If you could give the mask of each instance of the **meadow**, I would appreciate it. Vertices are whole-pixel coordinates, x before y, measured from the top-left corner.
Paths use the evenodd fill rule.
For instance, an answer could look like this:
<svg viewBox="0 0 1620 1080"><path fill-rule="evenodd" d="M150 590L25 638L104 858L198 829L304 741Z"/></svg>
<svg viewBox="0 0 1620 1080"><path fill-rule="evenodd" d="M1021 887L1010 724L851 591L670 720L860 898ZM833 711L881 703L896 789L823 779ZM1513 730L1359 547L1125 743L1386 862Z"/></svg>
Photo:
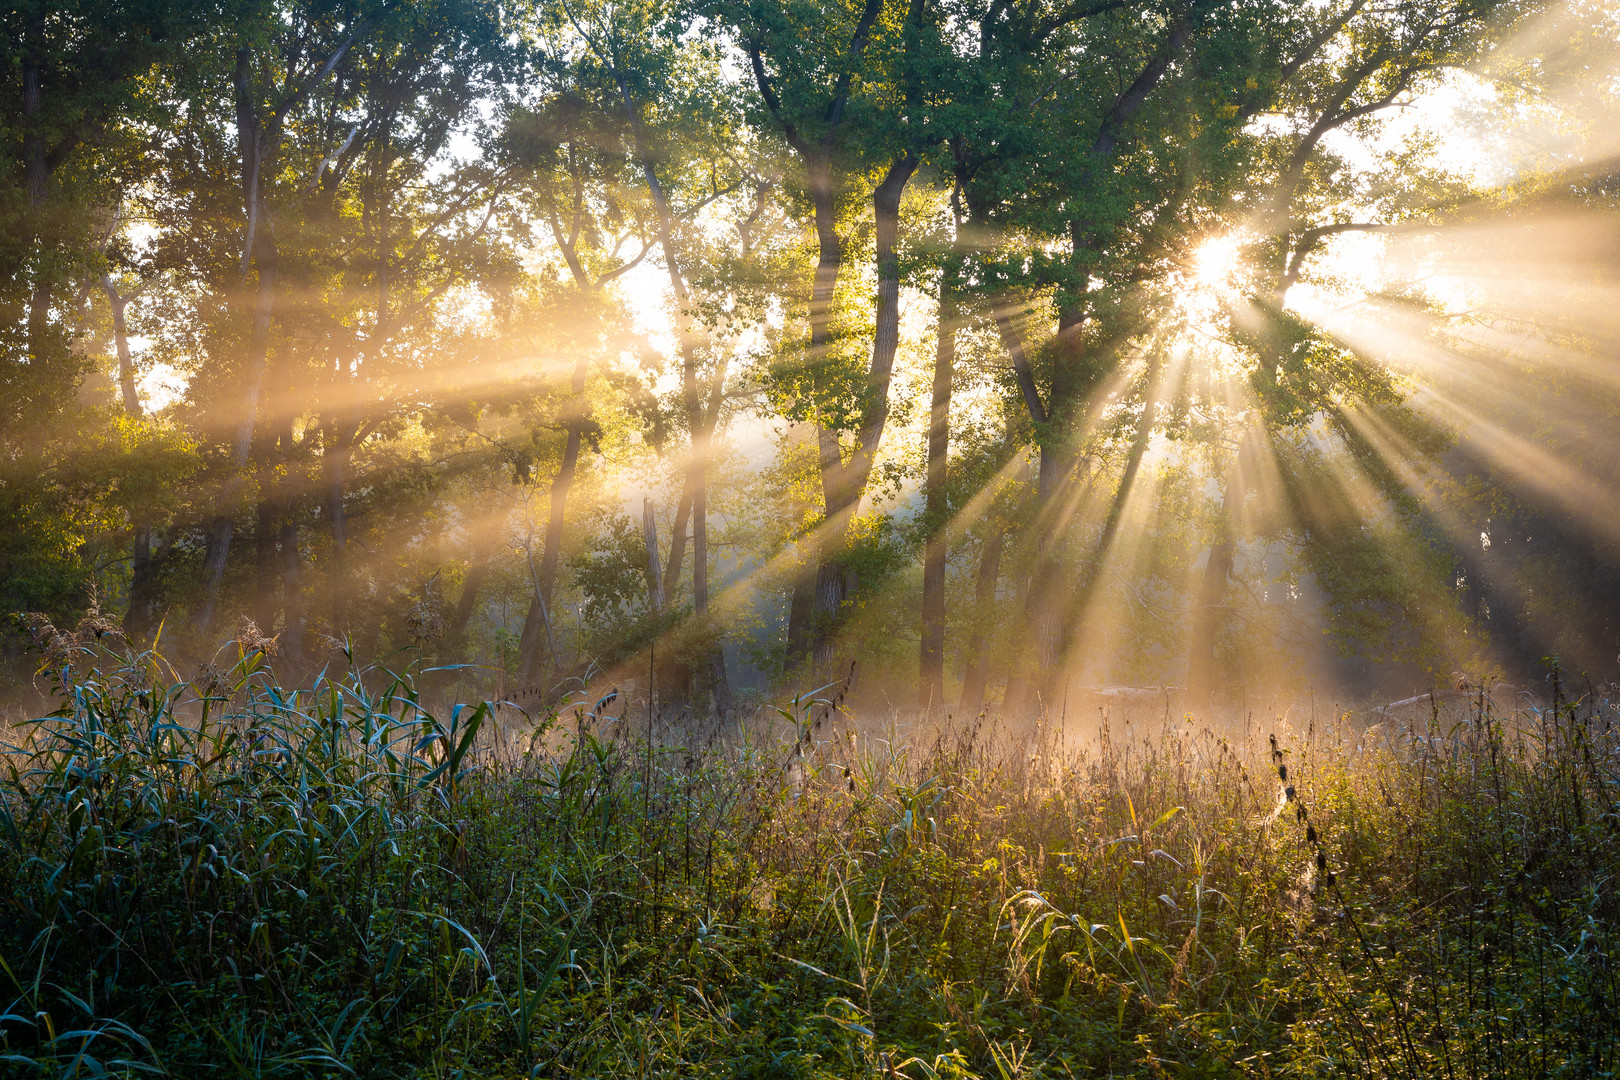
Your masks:
<svg viewBox="0 0 1620 1080"><path fill-rule="evenodd" d="M278 687L272 660L250 641L202 675L183 679L157 653L134 653L91 629L74 635L44 628L58 709L9 730L0 779L0 1059L14 1076L709 1077L1598 1077L1618 1071L1620 713L1603 692L1550 681L1548 702L1506 711L1481 694L1363 744L1355 714L1253 725L1248 741L1185 718L1104 723L1099 738L1078 746L1041 719L1014 728L991 716L910 729L852 716L826 695L806 694L723 732L657 731L632 707L586 699L538 717L491 703L435 708L416 687L433 673L351 665L296 691Z"/></svg>

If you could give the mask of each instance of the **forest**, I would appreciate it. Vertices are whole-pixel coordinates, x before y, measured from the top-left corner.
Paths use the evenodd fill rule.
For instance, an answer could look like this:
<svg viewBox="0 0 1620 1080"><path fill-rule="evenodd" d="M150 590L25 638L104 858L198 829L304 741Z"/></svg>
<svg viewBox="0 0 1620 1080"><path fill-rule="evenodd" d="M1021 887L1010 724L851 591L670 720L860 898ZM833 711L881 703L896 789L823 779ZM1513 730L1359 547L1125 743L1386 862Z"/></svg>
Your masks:
<svg viewBox="0 0 1620 1080"><path fill-rule="evenodd" d="M1620 6L1591 0L13 0L0 21L0 849L0 1060L24 1075L705 1076L1604 1076L1619 1070L1620 645Z"/></svg>

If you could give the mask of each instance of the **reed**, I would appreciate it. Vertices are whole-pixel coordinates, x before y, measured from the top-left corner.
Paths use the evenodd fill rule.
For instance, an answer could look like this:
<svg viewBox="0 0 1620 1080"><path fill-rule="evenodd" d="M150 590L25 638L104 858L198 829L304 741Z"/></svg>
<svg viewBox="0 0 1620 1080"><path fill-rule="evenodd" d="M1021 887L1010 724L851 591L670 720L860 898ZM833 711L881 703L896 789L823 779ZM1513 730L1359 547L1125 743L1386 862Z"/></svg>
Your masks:
<svg viewBox="0 0 1620 1080"><path fill-rule="evenodd" d="M1063 751L1012 746L990 719L911 737L866 726L810 694L708 746L615 720L623 702L586 702L537 718L491 702L431 711L411 671L349 665L296 692L276 685L265 640L245 634L210 672L183 680L155 653L130 653L112 633L47 632L59 708L12 731L0 780L0 871L9 901L0 920L0 1055L16 1075L1062 1077L1099 1075L1556 1077L1612 1074L1620 1055L1616 969L1617 743L1611 702L1562 694L1542 715L1435 714L1433 739L1355 755L1350 738L1279 728L1253 746L1184 721Z"/></svg>

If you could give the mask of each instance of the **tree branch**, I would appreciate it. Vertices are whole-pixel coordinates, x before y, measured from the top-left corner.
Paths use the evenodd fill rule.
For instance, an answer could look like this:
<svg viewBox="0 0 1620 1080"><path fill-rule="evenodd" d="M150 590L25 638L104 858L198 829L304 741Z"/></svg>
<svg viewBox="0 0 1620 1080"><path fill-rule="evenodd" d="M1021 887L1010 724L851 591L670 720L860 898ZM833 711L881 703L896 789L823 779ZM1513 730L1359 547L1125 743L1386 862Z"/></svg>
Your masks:
<svg viewBox="0 0 1620 1080"><path fill-rule="evenodd" d="M1332 236L1352 232L1369 232L1390 230L1399 226L1395 223L1343 222L1310 228L1301 233L1296 247L1290 258L1283 280L1284 290L1297 282L1305 259L1326 239Z"/></svg>

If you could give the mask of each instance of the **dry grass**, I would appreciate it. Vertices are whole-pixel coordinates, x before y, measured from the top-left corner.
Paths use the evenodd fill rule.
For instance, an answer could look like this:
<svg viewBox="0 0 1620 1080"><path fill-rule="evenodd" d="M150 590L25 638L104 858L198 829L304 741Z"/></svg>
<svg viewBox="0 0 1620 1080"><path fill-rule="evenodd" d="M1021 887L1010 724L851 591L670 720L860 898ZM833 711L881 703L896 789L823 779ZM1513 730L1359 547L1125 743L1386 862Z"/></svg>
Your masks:
<svg viewBox="0 0 1620 1080"><path fill-rule="evenodd" d="M63 704L8 751L0 798L0 866L11 901L0 924L6 1061L21 1075L714 1076L1594 1076L1614 1073L1620 1048L1616 975L1617 742L1613 704L1584 698L1506 723L1488 706L1437 710L1412 738L1357 749L1354 725L1333 720L1235 742L1184 719L1069 747L1050 729L1011 750L990 719L914 738L862 733L815 700L800 700L728 739L687 747L671 737L651 750L614 702L520 723L489 705L429 713L405 674L353 669L297 694L277 689L253 640L204 681L179 682L157 656L125 656L96 635L65 640L50 657Z"/></svg>

